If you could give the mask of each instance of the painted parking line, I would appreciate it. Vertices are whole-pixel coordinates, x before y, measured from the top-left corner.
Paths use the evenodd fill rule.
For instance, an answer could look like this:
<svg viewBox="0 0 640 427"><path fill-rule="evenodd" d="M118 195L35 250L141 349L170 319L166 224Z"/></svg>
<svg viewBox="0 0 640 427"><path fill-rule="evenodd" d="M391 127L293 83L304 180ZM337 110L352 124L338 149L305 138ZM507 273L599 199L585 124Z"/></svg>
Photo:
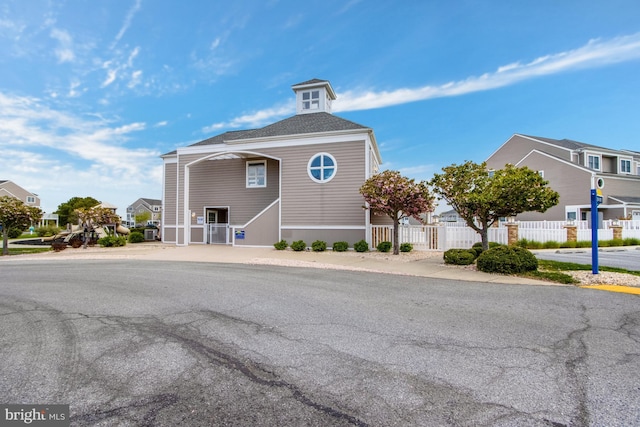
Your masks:
<svg viewBox="0 0 640 427"><path fill-rule="evenodd" d="M613 292L625 293L637 295L640 295L640 288L638 287L621 286L613 285L585 285L580 288L601 290Z"/></svg>

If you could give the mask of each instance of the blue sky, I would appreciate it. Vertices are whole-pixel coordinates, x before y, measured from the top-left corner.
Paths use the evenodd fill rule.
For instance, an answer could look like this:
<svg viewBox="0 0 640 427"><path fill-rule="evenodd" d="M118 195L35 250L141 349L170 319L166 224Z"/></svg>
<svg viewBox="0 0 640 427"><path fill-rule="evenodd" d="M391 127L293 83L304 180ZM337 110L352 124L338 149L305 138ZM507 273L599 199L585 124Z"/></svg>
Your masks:
<svg viewBox="0 0 640 427"><path fill-rule="evenodd" d="M437 1L421 0L399 2L364 0L281 1L53 0L4 0L0 6L0 179L9 179L41 196L43 210L50 212L73 196L89 196L118 206L120 215L138 197L161 198L161 154L232 129L247 129L263 126L294 114L292 85L313 78L328 79L337 92L333 113L374 129L383 158L382 169L393 169L418 180L428 179L445 166L470 160L482 162L515 132L640 151L640 2L634 0Z"/></svg>

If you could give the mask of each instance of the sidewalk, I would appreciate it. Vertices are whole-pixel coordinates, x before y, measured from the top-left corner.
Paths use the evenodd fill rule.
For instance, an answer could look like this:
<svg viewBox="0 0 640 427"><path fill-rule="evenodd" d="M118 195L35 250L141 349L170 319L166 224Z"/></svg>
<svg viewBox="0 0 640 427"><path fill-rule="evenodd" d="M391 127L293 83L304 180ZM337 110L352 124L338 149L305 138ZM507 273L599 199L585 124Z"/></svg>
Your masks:
<svg viewBox="0 0 640 427"><path fill-rule="evenodd" d="M444 265L441 252L414 252L395 255L377 252L361 253L351 251L339 253L330 251L322 252L297 252L290 250L279 251L272 248L236 247L220 245L200 245L178 246L153 242L137 244L128 244L124 247L112 248L91 247L74 249L69 247L63 251L0 257L0 261L18 261L45 260L50 261L76 259L128 259L162 261L233 263L261 265L274 265L295 267L341 269L396 274L445 279L493 283L539 285L560 285L533 279L484 273L467 267ZM11 247L34 247L23 245L11 245Z"/></svg>

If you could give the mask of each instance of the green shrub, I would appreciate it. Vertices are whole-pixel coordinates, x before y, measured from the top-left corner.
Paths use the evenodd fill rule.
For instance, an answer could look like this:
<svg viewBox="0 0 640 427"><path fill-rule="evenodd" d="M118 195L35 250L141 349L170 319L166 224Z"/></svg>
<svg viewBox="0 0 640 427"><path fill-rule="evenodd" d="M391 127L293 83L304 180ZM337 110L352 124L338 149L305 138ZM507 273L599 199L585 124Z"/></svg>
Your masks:
<svg viewBox="0 0 640 427"><path fill-rule="evenodd" d="M636 238L626 238L625 240L624 238L623 244L626 246L633 246L640 245L640 239Z"/></svg>
<svg viewBox="0 0 640 427"><path fill-rule="evenodd" d="M342 252L347 251L349 246L348 242L344 241L340 241L338 242L334 242L332 246L333 250L334 251L338 252Z"/></svg>
<svg viewBox="0 0 640 427"><path fill-rule="evenodd" d="M291 249L295 251L303 251L305 250L307 246L305 242L303 240L299 240L291 243Z"/></svg>
<svg viewBox="0 0 640 427"><path fill-rule="evenodd" d="M622 246L624 245L624 241L621 239L612 239L610 242L610 246L615 247Z"/></svg>
<svg viewBox="0 0 640 427"><path fill-rule="evenodd" d="M413 249L413 245L410 243L402 243L399 248L400 252L411 252Z"/></svg>
<svg viewBox="0 0 640 427"><path fill-rule="evenodd" d="M15 239L21 236L23 231L17 228L9 228L8 231L8 238L11 239Z"/></svg>
<svg viewBox="0 0 640 427"><path fill-rule="evenodd" d="M284 250L288 247L288 243L284 240L282 240L274 244L275 249L280 250Z"/></svg>
<svg viewBox="0 0 640 427"><path fill-rule="evenodd" d="M353 246L355 251L360 252L365 252L369 251L369 247L368 243L364 240L363 240L356 242Z"/></svg>
<svg viewBox="0 0 640 427"><path fill-rule="evenodd" d="M45 226L43 227L39 227L35 229L35 233L40 237L49 237L54 236L60 232L60 228L59 227L51 226Z"/></svg>
<svg viewBox="0 0 640 427"><path fill-rule="evenodd" d="M577 241L576 244L576 248L589 248L592 246L591 241Z"/></svg>
<svg viewBox="0 0 640 427"><path fill-rule="evenodd" d="M327 246L326 242L318 240L317 240L313 242L311 246L313 251L316 252L322 252L326 250Z"/></svg>
<svg viewBox="0 0 640 427"><path fill-rule="evenodd" d="M114 247L125 246L127 242L127 240L125 236L107 236L100 238L97 242L100 246L105 247Z"/></svg>
<svg viewBox="0 0 640 427"><path fill-rule="evenodd" d="M524 248L517 246L508 247L507 245L490 249L482 253L477 260L477 266L478 270L489 273L512 274L524 273L524 272L537 270L538 264L538 260L531 252Z"/></svg>
<svg viewBox="0 0 640 427"><path fill-rule="evenodd" d="M379 252L385 252L385 253L390 251L392 246L392 243L387 241L383 241L378 244L377 247L376 247Z"/></svg>
<svg viewBox="0 0 640 427"><path fill-rule="evenodd" d="M128 241L131 243L140 243L145 241L145 238L143 234L139 232L133 232L129 234Z"/></svg>
<svg viewBox="0 0 640 427"><path fill-rule="evenodd" d="M443 257L445 264L462 265L468 265L473 263L476 258L476 254L475 250L467 249L450 249L445 251Z"/></svg>
<svg viewBox="0 0 640 427"><path fill-rule="evenodd" d="M544 249L556 249L560 247L560 243L556 241L547 241L542 244L542 245Z"/></svg>

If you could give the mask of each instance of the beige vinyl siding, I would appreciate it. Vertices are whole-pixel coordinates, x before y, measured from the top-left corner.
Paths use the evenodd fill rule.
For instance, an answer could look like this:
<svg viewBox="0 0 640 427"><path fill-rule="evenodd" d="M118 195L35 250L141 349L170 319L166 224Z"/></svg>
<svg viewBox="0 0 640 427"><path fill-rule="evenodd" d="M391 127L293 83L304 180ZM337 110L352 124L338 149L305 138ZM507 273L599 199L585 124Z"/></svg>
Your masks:
<svg viewBox="0 0 640 427"><path fill-rule="evenodd" d="M283 239L290 243L299 240L304 241L309 248L314 241L319 240L326 242L328 247L331 247L335 242L342 241L346 241L352 247L355 242L365 239L366 232L365 229L339 229L335 230L329 229L324 230L306 229L284 229L282 232L282 239Z"/></svg>
<svg viewBox="0 0 640 427"><path fill-rule="evenodd" d="M244 239L235 239L235 245L242 246L270 246L279 241L279 231L278 227L279 211L279 204L276 203L268 209L258 218L250 224L241 229L236 229L236 231L244 231Z"/></svg>
<svg viewBox="0 0 640 427"><path fill-rule="evenodd" d="M292 148L271 148L264 152L282 159L282 226L311 225L364 225L365 215L362 208L364 201L358 190L365 180L365 140L359 141L303 146ZM318 153L329 153L335 158L337 165L337 172L334 178L325 184L312 181L307 172L307 166L310 159Z"/></svg>
<svg viewBox="0 0 640 427"><path fill-rule="evenodd" d="M229 224L244 225L277 199L279 194L279 173L277 160L256 157L248 159L206 160L190 166L190 182L189 209L199 215L204 215L204 206L217 206L229 208ZM246 188L246 164L247 160L267 160L267 176L265 188Z"/></svg>
<svg viewBox="0 0 640 427"><path fill-rule="evenodd" d="M0 185L0 196L8 196L16 198L22 201L25 205L39 207L40 205L40 198L34 194L28 191L16 184L11 181L6 181ZM34 202L29 203L26 199L30 196L34 198Z"/></svg>
<svg viewBox="0 0 640 427"><path fill-rule="evenodd" d="M564 149L558 147L515 135L494 153L486 162L489 169L502 169L507 163L514 164L525 157L528 153L535 149L539 150L571 162L571 154L570 150Z"/></svg>
<svg viewBox="0 0 640 427"><path fill-rule="evenodd" d="M591 173L589 172L550 158L546 156L534 153L527 158L526 163L521 165L537 171L544 170L544 180L549 181L549 187L559 193L560 199L559 204L551 208L544 213L529 212L518 215L518 220L565 220L565 205L582 205L590 203Z"/></svg>
<svg viewBox="0 0 640 427"><path fill-rule="evenodd" d="M166 163L164 166L164 201L163 220L165 225L176 225L176 210L177 178L176 173L177 167L177 163Z"/></svg>

